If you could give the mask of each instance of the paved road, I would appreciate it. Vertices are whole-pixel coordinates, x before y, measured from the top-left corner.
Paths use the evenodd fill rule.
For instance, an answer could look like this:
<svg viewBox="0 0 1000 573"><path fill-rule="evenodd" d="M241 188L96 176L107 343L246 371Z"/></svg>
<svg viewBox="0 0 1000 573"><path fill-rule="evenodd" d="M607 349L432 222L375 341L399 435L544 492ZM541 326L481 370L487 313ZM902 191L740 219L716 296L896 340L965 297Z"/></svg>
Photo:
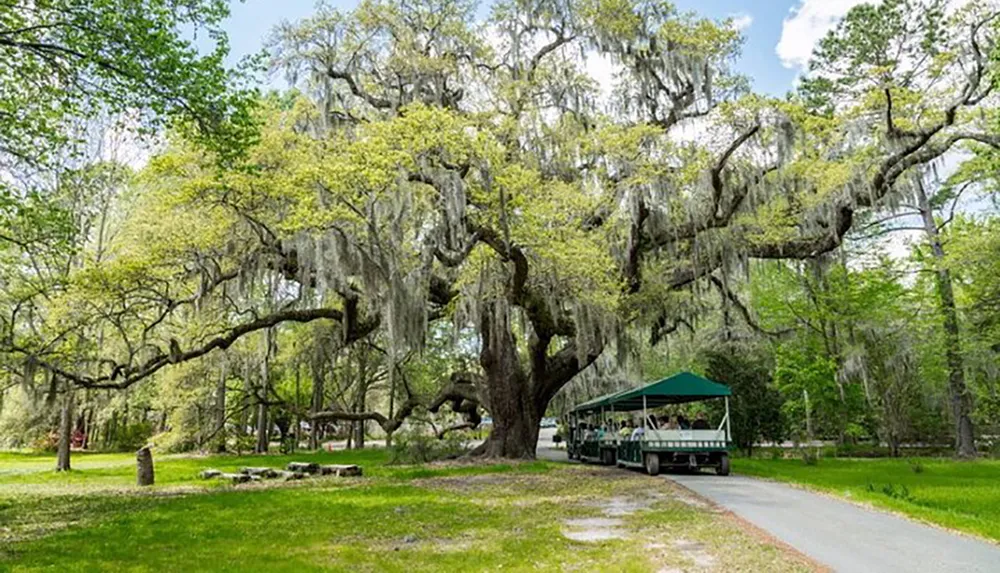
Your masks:
<svg viewBox="0 0 1000 573"><path fill-rule="evenodd" d="M850 572L900 572L913 571L921 573L948 572L1000 572L1000 547L882 512L869 510L850 503L777 483L743 476L720 477L708 474L690 475L667 475L667 477L726 508L805 554L837 571Z"/></svg>
<svg viewBox="0 0 1000 573"><path fill-rule="evenodd" d="M569 461L567 455L564 443L559 444L555 444L552 439L556 432L556 428L541 428L539 432L539 436L536 448L536 458L551 461L559 461L564 462Z"/></svg>

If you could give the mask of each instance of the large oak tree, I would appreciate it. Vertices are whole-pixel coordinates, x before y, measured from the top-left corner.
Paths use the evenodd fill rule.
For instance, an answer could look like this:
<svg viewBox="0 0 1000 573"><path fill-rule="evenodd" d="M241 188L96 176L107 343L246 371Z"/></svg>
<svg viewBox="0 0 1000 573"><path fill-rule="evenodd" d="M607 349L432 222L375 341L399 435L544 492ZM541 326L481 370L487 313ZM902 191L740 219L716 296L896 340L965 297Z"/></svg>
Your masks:
<svg viewBox="0 0 1000 573"><path fill-rule="evenodd" d="M292 321L334 320L342 325L339 344L349 344L380 328L390 340L389 360L420 347L431 322L446 320L478 332L479 371L453 377L433 403L480 404L492 414L495 427L481 451L502 457L533 457L540 419L555 394L610 347L623 348L639 328L658 339L693 312L669 293L715 286L731 297L735 271L751 259L807 259L838 248L859 210L877 207L904 191L916 169L964 141L995 144L983 110L993 99L987 51L992 49L992 15L973 8L928 22L920 37L892 36L886 45L904 55L893 66L842 27L822 45L818 58L833 76L810 76L804 96L777 100L755 96L729 67L742 42L733 25L679 12L668 3L630 0L514 1L496 3L487 22L476 22L474 4L451 0L414 4L369 0L348 14L322 7L314 17L277 29L272 44L274 69L285 72L302 92L268 102L262 139L240 166L220 171L213 156L179 140L149 171L148 214L133 230L141 240L121 246L114 263L87 269L69 306L105 307L123 339L115 356L104 356L90 376L59 369L59 374L87 387L127 387L170 365L226 348L242 336ZM323 412L326 418L373 419L392 430L419 404L412 397L389 418L378 413ZM867 65L881 73L876 83L844 79ZM892 3L892 11L914 10L913 3ZM35 353L43 367L58 367Z"/></svg>

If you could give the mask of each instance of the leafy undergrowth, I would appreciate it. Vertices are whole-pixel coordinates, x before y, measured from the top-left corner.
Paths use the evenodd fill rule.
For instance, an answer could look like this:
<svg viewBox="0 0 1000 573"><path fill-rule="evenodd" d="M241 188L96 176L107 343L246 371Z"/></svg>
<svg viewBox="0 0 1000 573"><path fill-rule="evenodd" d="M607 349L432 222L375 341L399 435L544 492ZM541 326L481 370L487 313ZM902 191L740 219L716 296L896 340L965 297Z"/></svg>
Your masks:
<svg viewBox="0 0 1000 573"><path fill-rule="evenodd" d="M946 527L979 535L1000 542L1000 460L960 461L930 458L910 459L834 459L822 458L816 465L808 466L797 460L736 459L733 463L734 472L802 484L899 512Z"/></svg>
<svg viewBox="0 0 1000 573"><path fill-rule="evenodd" d="M51 568L75 571L116 570L260 570L425 571L489 569L611 571L703 570L804 570L807 563L743 532L734 521L687 497L668 482L621 470L539 462L504 464L437 464L421 467L387 466L384 452L372 450L294 456L177 458L158 460L158 486L151 491L130 486L134 469L113 456L100 458L104 466L55 477L50 471L15 471L21 458L8 455L0 459L0 538L0 570L26 571ZM301 482L206 487L190 476L206 466L229 470L246 464L278 466L291 459L364 464L366 477L354 479L324 478ZM640 499L643 508L619 517L625 537L590 544L564 538L565 519L601 517L610 503ZM12 494L9 485L18 485L21 492Z"/></svg>

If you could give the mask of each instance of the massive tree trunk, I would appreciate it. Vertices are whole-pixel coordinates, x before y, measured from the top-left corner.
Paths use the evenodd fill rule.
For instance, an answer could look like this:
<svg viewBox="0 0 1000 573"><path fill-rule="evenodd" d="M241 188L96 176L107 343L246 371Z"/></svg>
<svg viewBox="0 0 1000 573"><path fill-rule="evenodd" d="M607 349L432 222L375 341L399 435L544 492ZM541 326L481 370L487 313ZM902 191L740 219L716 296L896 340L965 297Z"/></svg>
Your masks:
<svg viewBox="0 0 1000 573"><path fill-rule="evenodd" d="M480 362L485 374L486 392L493 421L493 428L484 445L484 454L489 457L521 458L534 459L541 415L536 406L537 402L528 379L518 359L517 350L506 313L491 305L483 314L481 321L482 348L480 354Z"/></svg>
<svg viewBox="0 0 1000 573"><path fill-rule="evenodd" d="M575 376L590 365L601 354L601 345L590 349L581 356L571 335L574 329L565 324L559 325L544 309L528 302L526 311L534 328L528 342L528 369L524 368L520 362L508 312L503 306L495 303L488 305L481 315L481 339L480 363L484 372L486 406L493 418L493 428L480 453L490 457L521 458L534 459L540 423L553 396ZM556 353L549 354L550 345L557 332L570 339Z"/></svg>
<svg viewBox="0 0 1000 573"><path fill-rule="evenodd" d="M945 337L945 351L949 374L949 395L955 427L955 440L956 454L961 457L971 458L977 455L975 444L973 420L971 420L972 398L965 381L963 360L958 317L954 296L952 280L944 261L945 253L927 196L922 185L917 186L919 206L928 240L935 260L939 310L942 314Z"/></svg>
<svg viewBox="0 0 1000 573"><path fill-rule="evenodd" d="M70 455L71 449L71 439L73 415L73 402L74 394L72 389L69 384L66 384L66 392L63 401L60 418L58 447L56 471L69 471L71 467Z"/></svg>

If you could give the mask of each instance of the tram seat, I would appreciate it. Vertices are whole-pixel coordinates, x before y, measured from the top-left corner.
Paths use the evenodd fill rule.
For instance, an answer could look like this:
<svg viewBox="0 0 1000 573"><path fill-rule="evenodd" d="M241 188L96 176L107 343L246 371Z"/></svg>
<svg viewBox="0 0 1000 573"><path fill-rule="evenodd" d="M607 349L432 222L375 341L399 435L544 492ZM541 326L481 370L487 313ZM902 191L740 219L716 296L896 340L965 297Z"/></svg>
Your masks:
<svg viewBox="0 0 1000 573"><path fill-rule="evenodd" d="M644 441L725 441L725 430L647 430L643 438Z"/></svg>

